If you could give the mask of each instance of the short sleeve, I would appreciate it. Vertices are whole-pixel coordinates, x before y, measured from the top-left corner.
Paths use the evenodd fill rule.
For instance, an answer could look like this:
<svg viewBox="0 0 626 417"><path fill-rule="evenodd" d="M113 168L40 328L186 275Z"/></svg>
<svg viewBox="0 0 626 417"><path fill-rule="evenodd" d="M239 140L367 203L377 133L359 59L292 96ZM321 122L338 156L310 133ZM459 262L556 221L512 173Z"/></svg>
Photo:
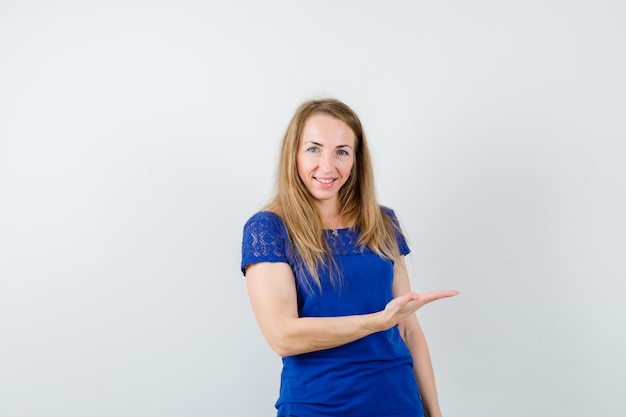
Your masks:
<svg viewBox="0 0 626 417"><path fill-rule="evenodd" d="M392 209L386 207L382 207L383 212L390 218L396 227L395 231L394 231L398 245L399 251L402 256L404 256L410 253L410 249L403 233L398 219L395 213Z"/></svg>
<svg viewBox="0 0 626 417"><path fill-rule="evenodd" d="M287 249L288 239L285 227L279 216L271 212L265 211L254 214L246 223L243 230L241 272L245 275L247 266L261 262L282 262L289 263Z"/></svg>

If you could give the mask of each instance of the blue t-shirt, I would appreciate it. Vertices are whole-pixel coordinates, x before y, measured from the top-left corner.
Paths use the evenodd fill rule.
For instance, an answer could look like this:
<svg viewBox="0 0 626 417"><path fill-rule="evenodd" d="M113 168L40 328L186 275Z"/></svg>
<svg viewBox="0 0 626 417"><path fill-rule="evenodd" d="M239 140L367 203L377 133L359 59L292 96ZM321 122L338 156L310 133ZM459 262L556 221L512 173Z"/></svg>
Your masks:
<svg viewBox="0 0 626 417"><path fill-rule="evenodd" d="M413 360L396 326L395 326L388 330L372 334L356 341L334 348L303 354L284 357L279 398L276 403L279 416L318 417L338 416L353 417L423 417L423 411L418 388L413 372ZM313 292L303 291L298 284L298 311L300 317L326 317L365 314L381 311L392 298L393 262L383 258L369 250L358 246L359 229L355 228L338 229L336 237L330 230L324 231L335 260L341 271L340 283L332 286L328 271L320 270L321 290L313 284ZM244 274L247 266L258 262L284 262L290 265L298 282L300 271L297 257L293 254L286 228L280 217L272 212L264 211L251 216L244 228L241 269ZM399 232L396 236L402 256L410 252L403 236ZM386 209L385 213L397 222L393 211Z"/></svg>

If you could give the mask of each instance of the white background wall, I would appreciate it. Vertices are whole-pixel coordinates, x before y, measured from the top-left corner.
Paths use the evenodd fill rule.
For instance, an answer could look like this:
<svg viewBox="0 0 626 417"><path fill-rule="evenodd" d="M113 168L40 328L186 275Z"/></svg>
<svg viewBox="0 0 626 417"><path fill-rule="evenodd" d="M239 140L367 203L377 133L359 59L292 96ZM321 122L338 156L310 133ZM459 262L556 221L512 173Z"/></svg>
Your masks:
<svg viewBox="0 0 626 417"><path fill-rule="evenodd" d="M380 201L396 209L412 242L413 287L420 290L459 288L462 296L434 304L418 313L430 341L444 415L488 417L557 416L624 416L626 377L625 351L626 235L626 7L624 1L264 1L55 1L1 0L0 5L0 413L3 417L164 416L273 416L281 362L265 344L252 316L239 267L242 224L270 197L279 140L296 106L305 99L330 95L344 100L361 115L373 150Z"/></svg>

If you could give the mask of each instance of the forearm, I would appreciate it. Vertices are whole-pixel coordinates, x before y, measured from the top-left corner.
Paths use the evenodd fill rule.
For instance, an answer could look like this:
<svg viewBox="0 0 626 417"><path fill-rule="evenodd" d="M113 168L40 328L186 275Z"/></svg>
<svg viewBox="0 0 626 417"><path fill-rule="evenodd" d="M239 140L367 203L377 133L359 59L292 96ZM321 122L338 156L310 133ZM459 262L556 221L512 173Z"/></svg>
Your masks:
<svg viewBox="0 0 626 417"><path fill-rule="evenodd" d="M431 359L427 347L426 350L421 352L417 358L416 364L414 369L422 397L426 417L441 417L441 412L436 387L435 379Z"/></svg>
<svg viewBox="0 0 626 417"><path fill-rule="evenodd" d="M441 412L437 392L434 373L431 359L426 339L419 324L409 332L406 333L406 341L414 361L414 371L421 395L426 417L441 417Z"/></svg>
<svg viewBox="0 0 626 417"><path fill-rule="evenodd" d="M299 317L295 280L290 266L284 263L261 263L248 266L247 277L247 287L252 306L261 331L272 349L282 357L337 347L390 327L396 324L402 318L384 311L369 314L334 317ZM394 311L402 311L397 307Z"/></svg>
<svg viewBox="0 0 626 417"><path fill-rule="evenodd" d="M252 306L261 331L274 351L281 356L289 356L337 347L354 341L374 333L389 329L411 316L415 319L415 311L423 305L440 298L455 295L457 292L433 292L422 295L410 292L410 287L405 291L399 292L398 287L394 289L394 298L381 311L369 314L333 317L314 317L300 318L297 308L297 295L294 277L289 265L282 263L262 263L249 266L247 276L247 287Z"/></svg>
<svg viewBox="0 0 626 417"><path fill-rule="evenodd" d="M305 353L337 347L357 340L374 333L384 330L389 327L384 318L382 312L369 314L335 317L311 317L286 319L281 323L270 328L265 336L273 350L282 357Z"/></svg>

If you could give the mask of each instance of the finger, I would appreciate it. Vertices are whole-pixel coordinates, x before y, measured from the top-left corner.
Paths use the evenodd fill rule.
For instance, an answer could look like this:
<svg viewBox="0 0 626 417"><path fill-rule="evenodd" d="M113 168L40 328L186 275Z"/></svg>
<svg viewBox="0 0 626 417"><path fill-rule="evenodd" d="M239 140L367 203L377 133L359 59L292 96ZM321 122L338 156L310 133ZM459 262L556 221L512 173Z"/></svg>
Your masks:
<svg viewBox="0 0 626 417"><path fill-rule="evenodd" d="M400 304L406 304L416 300L420 300L420 294L418 294L414 292L410 292L396 298L402 303Z"/></svg>
<svg viewBox="0 0 626 417"><path fill-rule="evenodd" d="M458 295L459 292L456 290L449 290L447 291L433 291L419 295L420 299L424 302L424 304L444 298L452 297Z"/></svg>

